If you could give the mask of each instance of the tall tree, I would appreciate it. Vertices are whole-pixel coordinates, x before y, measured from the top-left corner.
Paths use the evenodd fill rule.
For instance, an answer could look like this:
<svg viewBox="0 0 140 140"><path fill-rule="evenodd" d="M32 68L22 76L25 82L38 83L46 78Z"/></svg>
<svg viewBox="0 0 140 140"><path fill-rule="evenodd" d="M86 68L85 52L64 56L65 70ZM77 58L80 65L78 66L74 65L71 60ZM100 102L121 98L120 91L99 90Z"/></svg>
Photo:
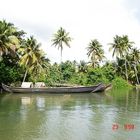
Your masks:
<svg viewBox="0 0 140 140"><path fill-rule="evenodd" d="M130 56L132 57L132 61L134 68L136 79L138 85L139 83L138 72L137 67L140 61L140 50L136 48L133 48L131 53Z"/></svg>
<svg viewBox="0 0 140 140"><path fill-rule="evenodd" d="M127 55L129 51L132 47L132 46L134 43L135 42L130 42L128 36L126 35L120 36L116 35L114 38L114 42L109 44L111 45L111 46L109 50L111 50L109 51L113 50L113 52L112 56L114 57L115 55L120 58L124 58L125 60L125 72L126 80L128 80L127 64L128 62L126 58Z"/></svg>
<svg viewBox="0 0 140 140"><path fill-rule="evenodd" d="M57 33L54 34L54 38L52 40L53 44L51 45L56 46L58 46L58 50L60 47L61 55L61 63L62 61L62 53L64 46L64 44L69 47L70 47L70 44L69 44L72 39L71 38L69 35L69 33L65 31L65 28L64 30L61 26L60 28L57 32Z"/></svg>
<svg viewBox="0 0 140 140"><path fill-rule="evenodd" d="M25 74L24 75L23 82L25 81L27 74L29 71L30 69L31 71L32 67L33 65L34 67L38 65L39 61L37 61L41 59L39 59L41 55L40 46L40 44L38 44L36 39L32 36L26 40L22 48L20 48L20 51L22 55L20 59L20 64L24 66L26 70Z"/></svg>
<svg viewBox="0 0 140 140"><path fill-rule="evenodd" d="M86 73L87 71L87 67L88 69L87 63L83 60L82 59L78 65L78 71L81 72Z"/></svg>
<svg viewBox="0 0 140 140"><path fill-rule="evenodd" d="M45 56L44 52L40 50L37 56L35 57L37 57L37 61L35 61L32 65L30 69L29 69L32 74L33 77L35 81L38 80L42 75L44 78L45 79L47 71L46 67L47 68L49 68L50 64L49 62L51 61L47 58Z"/></svg>
<svg viewBox="0 0 140 140"><path fill-rule="evenodd" d="M25 33L22 31L18 31L16 27L13 27L15 26L11 23L7 23L4 19L3 21L0 21L0 56L2 56L4 54L8 55L6 54L10 53L8 54L13 55L17 54L14 52L16 52L16 48L19 47L20 40L21 38Z"/></svg>
<svg viewBox="0 0 140 140"><path fill-rule="evenodd" d="M92 39L87 48L88 53L87 54L89 58L90 56L91 62L93 67L96 67L99 63L100 62L102 61L105 56L104 55L104 50L102 49L102 45L97 41L99 40L94 39L93 41Z"/></svg>

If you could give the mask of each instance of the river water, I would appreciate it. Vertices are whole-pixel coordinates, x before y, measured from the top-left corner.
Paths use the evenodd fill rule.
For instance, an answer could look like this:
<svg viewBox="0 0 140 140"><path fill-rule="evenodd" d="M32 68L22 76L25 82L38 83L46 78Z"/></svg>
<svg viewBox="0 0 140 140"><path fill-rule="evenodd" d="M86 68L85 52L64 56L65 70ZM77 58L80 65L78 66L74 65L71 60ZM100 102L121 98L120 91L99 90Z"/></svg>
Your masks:
<svg viewBox="0 0 140 140"><path fill-rule="evenodd" d="M58 94L60 95L52 94L0 94L0 140L140 140L140 91L132 90L111 90L105 93L91 94Z"/></svg>

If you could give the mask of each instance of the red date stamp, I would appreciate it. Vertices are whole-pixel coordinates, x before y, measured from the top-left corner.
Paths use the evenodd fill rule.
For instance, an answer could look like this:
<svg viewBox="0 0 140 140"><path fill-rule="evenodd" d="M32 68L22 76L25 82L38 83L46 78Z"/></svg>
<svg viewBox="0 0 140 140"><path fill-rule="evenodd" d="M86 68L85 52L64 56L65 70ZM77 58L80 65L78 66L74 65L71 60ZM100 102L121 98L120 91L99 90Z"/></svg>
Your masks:
<svg viewBox="0 0 140 140"><path fill-rule="evenodd" d="M134 130L135 129L135 125L133 124L124 124L122 128L125 130ZM112 130L114 131L119 129L120 127L120 125L116 123L112 124Z"/></svg>

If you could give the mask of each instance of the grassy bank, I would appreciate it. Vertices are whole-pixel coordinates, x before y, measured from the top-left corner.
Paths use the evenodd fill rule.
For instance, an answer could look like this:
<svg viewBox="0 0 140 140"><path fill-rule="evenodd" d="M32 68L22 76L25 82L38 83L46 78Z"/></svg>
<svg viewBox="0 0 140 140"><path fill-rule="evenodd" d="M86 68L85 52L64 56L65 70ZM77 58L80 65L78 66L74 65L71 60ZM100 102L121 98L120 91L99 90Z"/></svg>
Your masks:
<svg viewBox="0 0 140 140"><path fill-rule="evenodd" d="M116 77L112 82L113 88L118 89L124 89L129 88L133 88L134 86L129 83L125 80L120 77Z"/></svg>

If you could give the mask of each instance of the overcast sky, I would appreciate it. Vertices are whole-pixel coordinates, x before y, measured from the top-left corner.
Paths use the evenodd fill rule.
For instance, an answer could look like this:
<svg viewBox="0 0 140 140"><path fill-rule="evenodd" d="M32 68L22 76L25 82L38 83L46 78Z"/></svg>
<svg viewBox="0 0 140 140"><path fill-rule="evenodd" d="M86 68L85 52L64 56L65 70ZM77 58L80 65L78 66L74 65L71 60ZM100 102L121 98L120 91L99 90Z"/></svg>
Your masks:
<svg viewBox="0 0 140 140"><path fill-rule="evenodd" d="M13 24L20 29L22 29L26 32L28 36L34 35L37 40L42 43L42 47L47 54L48 58L53 62L60 62L60 51L57 50L57 48L51 46L52 42L51 41L53 34L62 26L66 31L70 33L70 35L73 39L71 43L71 48L65 47L63 53L63 61L68 60L84 60L88 61L87 52L86 48L92 39L96 39L102 44L108 59L111 59L111 54L108 50L109 48L108 43L112 43L114 35L123 35L128 34L130 41L134 41L136 47L140 48L140 0L0 0L0 6L1 4L0 13L0 20L5 19L9 22L15 23Z"/></svg>

